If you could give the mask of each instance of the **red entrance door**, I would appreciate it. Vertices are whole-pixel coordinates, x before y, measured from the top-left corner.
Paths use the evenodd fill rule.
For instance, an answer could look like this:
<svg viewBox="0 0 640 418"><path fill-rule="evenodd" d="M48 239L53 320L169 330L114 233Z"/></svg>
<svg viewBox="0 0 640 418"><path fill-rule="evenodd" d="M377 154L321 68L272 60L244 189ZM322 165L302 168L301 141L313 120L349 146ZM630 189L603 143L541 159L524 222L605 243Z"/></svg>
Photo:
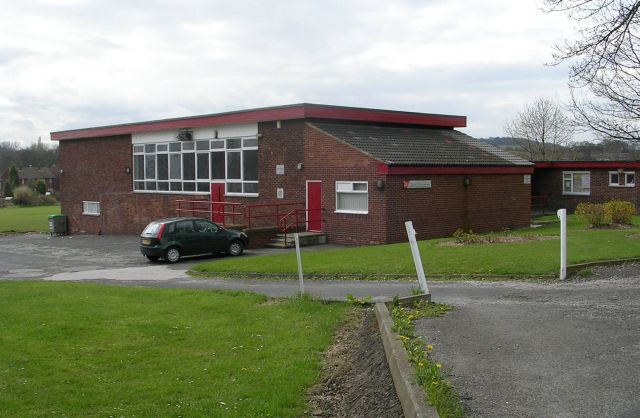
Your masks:
<svg viewBox="0 0 640 418"><path fill-rule="evenodd" d="M322 196L322 185L321 181L307 181L307 194L306 198L307 210L307 231L320 232L322 229Z"/></svg>
<svg viewBox="0 0 640 418"><path fill-rule="evenodd" d="M224 205L219 203L213 203L216 202L224 202L225 187L225 183L211 183L210 187L211 209L212 212L211 217L211 221L218 223L224 223Z"/></svg>

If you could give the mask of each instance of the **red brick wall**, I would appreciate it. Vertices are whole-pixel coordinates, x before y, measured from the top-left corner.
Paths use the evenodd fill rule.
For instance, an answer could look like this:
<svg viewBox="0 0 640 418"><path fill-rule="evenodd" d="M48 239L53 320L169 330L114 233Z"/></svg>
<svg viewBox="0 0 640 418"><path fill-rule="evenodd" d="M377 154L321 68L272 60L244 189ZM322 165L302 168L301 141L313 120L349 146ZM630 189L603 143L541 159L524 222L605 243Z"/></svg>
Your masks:
<svg viewBox="0 0 640 418"><path fill-rule="evenodd" d="M636 205L637 210L640 206L640 190L637 184L635 187L609 187L609 171L617 171L606 169L587 169L583 170L575 169L568 170L558 169L541 169L537 168L534 173L532 181L532 186L534 194L545 194L549 196L549 209L556 210L562 208L566 208L569 212L573 212L578 203L584 202L595 203L601 203L612 200L624 200L629 201ZM591 188L590 195L586 196L580 195L563 195L563 171L589 171L591 174ZM638 182L637 177L640 173L636 172L636 184Z"/></svg>
<svg viewBox="0 0 640 418"><path fill-rule="evenodd" d="M464 175L451 175L389 176L385 189L389 203L389 213L387 226L389 243L406 241L405 221L412 220L418 239L424 239L450 236L457 228L470 229L476 232L486 232L502 230L508 228L518 228L527 227L530 223L530 185L524 184L523 174L503 175L476 174L468 176L472 182L468 187L464 186ZM431 189L404 189L403 180L431 180Z"/></svg>

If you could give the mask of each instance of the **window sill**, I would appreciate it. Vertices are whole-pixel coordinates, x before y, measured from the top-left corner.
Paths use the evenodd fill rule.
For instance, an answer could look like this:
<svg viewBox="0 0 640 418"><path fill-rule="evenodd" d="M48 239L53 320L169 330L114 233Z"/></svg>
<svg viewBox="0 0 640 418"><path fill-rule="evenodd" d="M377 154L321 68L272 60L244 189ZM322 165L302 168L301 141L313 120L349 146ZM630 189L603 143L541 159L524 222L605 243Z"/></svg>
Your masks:
<svg viewBox="0 0 640 418"><path fill-rule="evenodd" d="M225 196L244 197L258 198L259 196L259 194L251 194L233 193L225 193Z"/></svg>
<svg viewBox="0 0 640 418"><path fill-rule="evenodd" d="M355 214L368 215L368 211L353 211L341 210L337 210L333 212L335 213L350 214Z"/></svg>
<svg viewBox="0 0 640 418"><path fill-rule="evenodd" d="M623 185L614 184L610 184L609 187L612 188L634 188L635 186L635 184Z"/></svg>
<svg viewBox="0 0 640 418"><path fill-rule="evenodd" d="M83 212L82 215L87 216L92 216L96 217L100 216L100 213L89 213Z"/></svg>
<svg viewBox="0 0 640 418"><path fill-rule="evenodd" d="M590 193L583 193L567 192L563 192L563 195L576 196L590 196Z"/></svg>

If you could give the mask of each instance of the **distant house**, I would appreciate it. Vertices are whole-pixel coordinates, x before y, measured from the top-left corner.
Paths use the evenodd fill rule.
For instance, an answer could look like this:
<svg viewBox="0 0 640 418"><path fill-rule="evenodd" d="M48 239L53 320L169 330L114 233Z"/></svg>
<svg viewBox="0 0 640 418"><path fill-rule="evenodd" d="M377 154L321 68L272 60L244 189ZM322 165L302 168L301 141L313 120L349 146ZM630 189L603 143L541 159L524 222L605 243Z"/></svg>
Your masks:
<svg viewBox="0 0 640 418"><path fill-rule="evenodd" d="M600 203L612 200L625 200L635 204L636 208L640 208L640 189L637 176L640 172L640 161L540 161L535 163L535 169L532 181L532 191L535 202L543 199L546 203L546 208L553 210L563 208L573 211L580 202Z"/></svg>
<svg viewBox="0 0 640 418"><path fill-rule="evenodd" d="M54 191L58 190L58 181L56 173L58 169L55 165L51 167L34 167L30 166L21 168L18 169L18 185L28 185L32 186L36 184L38 180L43 180L47 191ZM6 169L0 178L0 196L5 196L5 189L9 176L9 169Z"/></svg>
<svg viewBox="0 0 640 418"><path fill-rule="evenodd" d="M412 220L421 239L451 235L459 227L479 232L524 227L530 225L530 206L532 163L474 139L455 129L466 126L466 117L457 116L301 103L292 105L55 132L51 136L59 145L62 214L68 215L71 233L131 234L140 232L148 222L156 218L175 216L180 208L193 208L201 212L192 213L245 229L255 244L262 229L276 226L282 230L292 226L325 234L329 242L349 244L379 244L406 241L405 221Z"/></svg>

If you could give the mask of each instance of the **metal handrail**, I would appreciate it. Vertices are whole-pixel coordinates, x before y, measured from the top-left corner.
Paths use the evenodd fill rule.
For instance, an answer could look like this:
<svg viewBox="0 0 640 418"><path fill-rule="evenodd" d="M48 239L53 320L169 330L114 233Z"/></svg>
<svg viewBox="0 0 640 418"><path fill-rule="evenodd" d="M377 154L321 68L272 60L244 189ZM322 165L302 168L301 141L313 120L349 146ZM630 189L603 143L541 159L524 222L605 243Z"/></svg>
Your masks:
<svg viewBox="0 0 640 418"><path fill-rule="evenodd" d="M244 209L244 217L247 221L248 227L251 228L252 223L252 219L267 218L274 218L277 226L280 216L280 208L282 207L294 205L303 205L306 203L303 201L295 201L293 202L282 202L263 204L246 205ZM252 214L252 210L260 208L275 208L275 213L266 214L260 215L256 215Z"/></svg>

